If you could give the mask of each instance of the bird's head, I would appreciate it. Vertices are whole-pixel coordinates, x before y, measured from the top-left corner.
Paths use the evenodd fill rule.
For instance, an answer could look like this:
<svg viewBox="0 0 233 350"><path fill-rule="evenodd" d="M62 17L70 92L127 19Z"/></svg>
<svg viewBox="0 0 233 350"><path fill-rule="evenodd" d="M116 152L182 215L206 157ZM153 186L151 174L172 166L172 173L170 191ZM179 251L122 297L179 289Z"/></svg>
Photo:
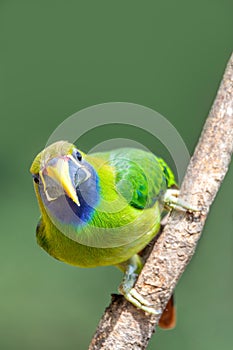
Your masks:
<svg viewBox="0 0 233 350"><path fill-rule="evenodd" d="M87 206L90 207L94 204L96 197L96 193L97 175L94 169L85 159L85 154L77 149L73 144L63 141L59 141L49 146L39 153L34 160L30 169L34 180L37 195L42 202L44 207L49 210L54 217L64 223L67 219L68 223L71 219L70 215L76 215L80 218L87 208Z"/></svg>

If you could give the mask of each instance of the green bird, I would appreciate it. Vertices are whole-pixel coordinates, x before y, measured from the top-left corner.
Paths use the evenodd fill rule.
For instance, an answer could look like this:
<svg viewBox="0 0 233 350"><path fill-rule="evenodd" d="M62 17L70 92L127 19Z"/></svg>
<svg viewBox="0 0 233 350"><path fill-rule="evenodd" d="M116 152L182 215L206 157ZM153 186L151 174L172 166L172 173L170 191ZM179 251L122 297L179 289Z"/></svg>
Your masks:
<svg viewBox="0 0 233 350"><path fill-rule="evenodd" d="M65 141L59 141L49 146L37 155L30 168L34 181L35 190L41 213L41 217L36 230L38 244L49 254L59 260L80 267L90 267L114 265L121 269L124 273L123 281L119 289L126 299L144 311L154 314L158 312L132 288L142 267L142 260L138 254L152 239L159 232L162 215L170 208L174 207L182 210L185 205L178 200L179 190L170 188L177 185L174 175L164 160L151 153L139 149L123 148L101 153L86 154L79 150L72 144Z"/></svg>

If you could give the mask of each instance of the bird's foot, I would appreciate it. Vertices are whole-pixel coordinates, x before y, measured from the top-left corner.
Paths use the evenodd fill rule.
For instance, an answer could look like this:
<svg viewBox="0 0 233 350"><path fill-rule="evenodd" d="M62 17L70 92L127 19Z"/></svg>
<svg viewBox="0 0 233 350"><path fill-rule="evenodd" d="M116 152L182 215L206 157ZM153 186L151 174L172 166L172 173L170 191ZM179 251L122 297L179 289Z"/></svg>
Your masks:
<svg viewBox="0 0 233 350"><path fill-rule="evenodd" d="M165 206L171 209L174 209L180 211L186 212L188 211L193 212L197 212L201 211L201 208L192 206L190 204L179 198L180 191L176 189L168 189L165 193L163 199Z"/></svg>
<svg viewBox="0 0 233 350"><path fill-rule="evenodd" d="M127 291L122 288L122 284L119 288L119 292L124 295L125 299L126 299L132 304L136 307L142 310L147 313L154 315L156 315L161 314L161 310L157 310L143 297L133 288Z"/></svg>
<svg viewBox="0 0 233 350"><path fill-rule="evenodd" d="M122 267L125 267L125 272L122 283L121 284L118 289L121 294L132 304L136 307L142 310L147 313L156 315L161 313L160 309L159 311L156 311L153 306L133 288L134 285L140 272L142 267L142 263L140 257L137 255L132 256L127 262L123 263Z"/></svg>

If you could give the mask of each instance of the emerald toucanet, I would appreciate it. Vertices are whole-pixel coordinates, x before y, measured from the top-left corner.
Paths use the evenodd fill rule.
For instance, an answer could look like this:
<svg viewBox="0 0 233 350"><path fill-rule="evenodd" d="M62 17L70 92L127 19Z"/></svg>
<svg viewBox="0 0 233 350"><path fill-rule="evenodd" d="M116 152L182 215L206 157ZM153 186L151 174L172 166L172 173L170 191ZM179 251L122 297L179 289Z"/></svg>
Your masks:
<svg viewBox="0 0 233 350"><path fill-rule="evenodd" d="M170 188L176 185L174 175L164 160L151 153L139 149L123 148L101 153L86 154L77 149L73 144L63 141L59 141L49 146L39 153L33 162L30 170L33 176L35 190L41 213L41 217L36 230L38 244L53 257L69 264L81 267L92 267L108 265L115 265L124 271L124 278L119 290L131 303L145 311L151 313L158 312L132 288L143 264L138 254L151 240L159 232L161 219L165 210L174 207L182 209L183 205L178 199L179 190Z"/></svg>

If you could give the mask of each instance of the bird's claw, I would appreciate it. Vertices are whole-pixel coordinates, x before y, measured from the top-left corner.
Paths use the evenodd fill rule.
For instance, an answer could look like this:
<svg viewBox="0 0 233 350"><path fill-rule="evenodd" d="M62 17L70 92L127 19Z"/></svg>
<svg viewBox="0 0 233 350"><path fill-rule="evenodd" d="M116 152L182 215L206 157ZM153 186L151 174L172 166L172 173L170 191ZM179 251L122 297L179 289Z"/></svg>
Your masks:
<svg viewBox="0 0 233 350"><path fill-rule="evenodd" d="M169 208L174 209L179 211L188 212L186 211L194 212L198 212L202 210L202 208L191 206L190 204L179 198L180 191L176 189L168 189L165 193L163 199L165 206L167 206Z"/></svg>
<svg viewBox="0 0 233 350"><path fill-rule="evenodd" d="M119 291L125 298L127 300L136 307L140 309L149 314L157 315L162 313L161 312L161 311L154 308L152 304L145 299L138 293L134 287L134 285L140 272L142 268L142 262L140 256L136 255L132 256L123 266L127 268L125 268L125 273L123 279L123 280L118 289Z"/></svg>
<svg viewBox="0 0 233 350"><path fill-rule="evenodd" d="M153 306L133 288L127 292L121 289L122 285L119 289L119 292L124 295L125 299L127 300L136 307L140 309L149 314L156 315L162 314L160 310L156 310Z"/></svg>

